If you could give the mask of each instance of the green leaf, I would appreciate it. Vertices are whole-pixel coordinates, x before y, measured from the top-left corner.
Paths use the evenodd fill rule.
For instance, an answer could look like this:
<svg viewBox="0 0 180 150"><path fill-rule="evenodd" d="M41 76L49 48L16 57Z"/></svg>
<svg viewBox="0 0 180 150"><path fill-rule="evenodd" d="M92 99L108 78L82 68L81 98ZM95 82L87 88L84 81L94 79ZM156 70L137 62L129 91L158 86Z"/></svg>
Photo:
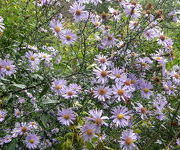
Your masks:
<svg viewBox="0 0 180 150"><path fill-rule="evenodd" d="M13 84L13 86L23 89L26 88L26 85L20 84Z"/></svg>

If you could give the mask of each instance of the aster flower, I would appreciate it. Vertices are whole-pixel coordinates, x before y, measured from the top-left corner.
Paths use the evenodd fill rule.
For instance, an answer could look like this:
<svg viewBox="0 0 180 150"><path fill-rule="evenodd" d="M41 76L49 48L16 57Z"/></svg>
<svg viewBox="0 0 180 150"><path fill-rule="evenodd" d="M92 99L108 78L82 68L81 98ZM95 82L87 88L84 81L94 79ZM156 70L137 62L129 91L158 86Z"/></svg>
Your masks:
<svg viewBox="0 0 180 150"><path fill-rule="evenodd" d="M73 121L76 119L74 111L71 109L61 109L63 110L59 110L57 116L59 117L57 118L60 123L64 125L68 126L74 123Z"/></svg>
<svg viewBox="0 0 180 150"><path fill-rule="evenodd" d="M137 113L141 115L141 119L147 119L147 115L151 112L145 107L142 107L144 106L140 103L136 103L137 107L134 107Z"/></svg>
<svg viewBox="0 0 180 150"><path fill-rule="evenodd" d="M73 90L78 93L82 90L81 86L76 84L69 84L69 88Z"/></svg>
<svg viewBox="0 0 180 150"><path fill-rule="evenodd" d="M112 91L111 90L109 87L101 86L99 86L95 88L93 92L94 98L97 98L102 101L106 101L105 100L110 98L111 96Z"/></svg>
<svg viewBox="0 0 180 150"><path fill-rule="evenodd" d="M110 60L106 57L108 56L101 55L97 55L95 59L96 63L101 66L106 65L104 66L109 66L111 63L111 61L108 61Z"/></svg>
<svg viewBox="0 0 180 150"><path fill-rule="evenodd" d="M116 40L113 35L114 34L107 34L102 37L104 37L101 41L102 46L105 48L107 47L110 48L116 45L117 38Z"/></svg>
<svg viewBox="0 0 180 150"><path fill-rule="evenodd" d="M21 122L23 123L17 123L16 122L15 127L12 131L12 135L14 138L18 136L18 135L22 135L27 134L30 130L30 129L27 123L25 122Z"/></svg>
<svg viewBox="0 0 180 150"><path fill-rule="evenodd" d="M169 38L164 36L165 35L160 35L158 39L158 42L157 43L164 46L165 48L172 47L173 43L172 39Z"/></svg>
<svg viewBox="0 0 180 150"><path fill-rule="evenodd" d="M100 26L102 22L102 18L98 15L93 15L92 13L91 18L92 25L93 23L95 27L99 27Z"/></svg>
<svg viewBox="0 0 180 150"><path fill-rule="evenodd" d="M145 70L149 70L151 66L150 66L153 62L150 58L146 57L142 58L138 58L136 59L137 63L137 65L136 66L140 69Z"/></svg>
<svg viewBox="0 0 180 150"><path fill-rule="evenodd" d="M30 149L36 149L38 146L40 142L40 137L35 134L30 134L28 135L27 135L25 140L26 144L26 147Z"/></svg>
<svg viewBox="0 0 180 150"><path fill-rule="evenodd" d="M158 32L160 31L155 28L151 28L153 29L149 29L144 32L144 35L147 40L150 40L154 38L159 36L160 33Z"/></svg>
<svg viewBox="0 0 180 150"><path fill-rule="evenodd" d="M102 126L103 125L107 125L105 126L109 125L103 120L110 119L106 116L102 116L103 111L101 110L91 110L89 111L90 117L87 117L87 120L91 121L98 127Z"/></svg>
<svg viewBox="0 0 180 150"><path fill-rule="evenodd" d="M9 143L12 141L12 136L10 135L5 135L7 136L3 137L3 142L4 144Z"/></svg>
<svg viewBox="0 0 180 150"><path fill-rule="evenodd" d="M67 87L67 86L63 88L62 91L62 96L66 99L68 99L78 97L77 93L78 95L78 93L76 89L75 90L73 86L73 88L71 87Z"/></svg>
<svg viewBox="0 0 180 150"><path fill-rule="evenodd" d="M113 85L112 90L114 92L112 92L114 96L114 98L118 100L119 101L123 100L124 102L125 100L125 98L130 98L132 96L131 89L129 87L125 86L122 85L124 84L116 83L116 85Z"/></svg>
<svg viewBox="0 0 180 150"><path fill-rule="evenodd" d="M165 92L169 95L175 95L176 87L177 86L173 85L173 84L169 79L167 82L163 82L163 86L165 90Z"/></svg>
<svg viewBox="0 0 180 150"><path fill-rule="evenodd" d="M127 16L131 16L131 18L136 19L140 17L141 15L140 6L139 8L132 4L130 2L129 5L124 5L124 10Z"/></svg>
<svg viewBox="0 0 180 150"><path fill-rule="evenodd" d="M110 76L111 79L115 80L116 84L118 82L125 82L127 78L126 73L125 75L124 70L117 68L113 68L115 69L112 69Z"/></svg>
<svg viewBox="0 0 180 150"><path fill-rule="evenodd" d="M150 90L153 89L153 87L151 83L144 80L140 80L139 82L141 91L141 95L143 98L150 99L150 96L154 93Z"/></svg>
<svg viewBox="0 0 180 150"><path fill-rule="evenodd" d="M37 122L33 121L32 121L28 123L28 127L31 129L38 129L38 125Z"/></svg>
<svg viewBox="0 0 180 150"><path fill-rule="evenodd" d="M123 130L120 143L120 147L124 150L129 150L138 149L136 144L133 142L136 142L138 138L137 134L133 132L133 130L128 129L124 131Z"/></svg>
<svg viewBox="0 0 180 150"><path fill-rule="evenodd" d="M102 66L101 68L97 68L93 70L96 75L96 77L98 80L97 81L98 83L102 83L103 84L107 82L109 77L110 77L110 71L108 71L106 66Z"/></svg>
<svg viewBox="0 0 180 150"><path fill-rule="evenodd" d="M128 126L129 121L131 117L131 111L127 111L129 110L124 106L119 106L117 107L112 110L113 117L112 115L111 119L113 119L113 123L115 123L117 127L124 127Z"/></svg>
<svg viewBox="0 0 180 150"><path fill-rule="evenodd" d="M157 98L153 101L153 105L156 109L160 110L164 109L164 108L167 104L167 102L166 97L160 94L159 94L155 97Z"/></svg>
<svg viewBox="0 0 180 150"><path fill-rule="evenodd" d="M16 118L20 118L23 114L23 112L18 109L15 109L14 112L14 114Z"/></svg>
<svg viewBox="0 0 180 150"><path fill-rule="evenodd" d="M0 110L0 122L4 121L5 118L7 114L7 111L3 110Z"/></svg>
<svg viewBox="0 0 180 150"><path fill-rule="evenodd" d="M94 124L86 123L85 125L81 127L81 130L82 136L85 142L86 141L92 141L90 140L94 137L97 137L96 134L97 133L99 132Z"/></svg>
<svg viewBox="0 0 180 150"><path fill-rule="evenodd" d="M3 74L9 76L15 73L16 71L16 67L17 66L13 65L13 61L9 60L3 60L3 62L1 66L2 66L1 70Z"/></svg>
<svg viewBox="0 0 180 150"><path fill-rule="evenodd" d="M61 36L60 34L60 38L63 44L67 45L72 44L76 41L77 38L76 34L72 33L70 30L63 30Z"/></svg>
<svg viewBox="0 0 180 150"><path fill-rule="evenodd" d="M169 73L169 74L175 84L180 85L180 67L177 67L177 69L172 69L174 70Z"/></svg>
<svg viewBox="0 0 180 150"><path fill-rule="evenodd" d="M50 62L52 58L52 56L46 53L41 52L41 53L38 54L40 59L46 61L46 62Z"/></svg>
<svg viewBox="0 0 180 150"><path fill-rule="evenodd" d="M50 26L56 35L58 35L61 31L62 33L63 27L62 23L57 20L53 19L55 20L53 20L50 22Z"/></svg>
<svg viewBox="0 0 180 150"><path fill-rule="evenodd" d="M88 12L83 10L86 8L84 7L86 6L84 6L79 3L75 3L71 6L70 7L70 11L69 9L70 13L72 13L76 22L82 21L83 20L87 20L88 18Z"/></svg>
<svg viewBox="0 0 180 150"><path fill-rule="evenodd" d="M65 89L66 85L66 81L62 79L57 79L59 80L54 80L52 83L51 89L58 95L61 95L63 90L64 87Z"/></svg>

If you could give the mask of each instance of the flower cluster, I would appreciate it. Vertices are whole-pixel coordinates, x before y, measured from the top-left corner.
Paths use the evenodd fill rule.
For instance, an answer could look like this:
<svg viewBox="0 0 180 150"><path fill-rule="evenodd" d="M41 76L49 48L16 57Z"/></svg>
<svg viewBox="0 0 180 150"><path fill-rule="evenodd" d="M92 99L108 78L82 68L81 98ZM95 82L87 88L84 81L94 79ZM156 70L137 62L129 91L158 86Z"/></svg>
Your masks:
<svg viewBox="0 0 180 150"><path fill-rule="evenodd" d="M39 149L43 150L48 149L114 149L131 150L138 149L154 149L175 148L180 142L178 137L179 133L178 128L180 124L179 108L180 76L180 66L176 65L168 67L169 63L174 59L174 41L167 34L163 27L165 19L172 18L174 22L178 22L178 18L176 10L166 14L161 9L157 10L152 4L142 5L136 1L124 0L111 1L109 0L76 0L71 3L67 12L70 17L60 14L55 13L47 22L47 26L42 23L43 28L36 31L44 36L50 36L55 38L51 41L52 47L47 43L42 46L37 40L38 34L34 36L35 45L31 46L23 41L15 43L12 47L12 52L4 56L0 60L0 84L2 87L0 90L0 123L1 127L0 140L0 148L5 149L10 149L15 145L14 149ZM48 14L48 10L53 11L52 8L57 9L57 5L59 1L43 0L32 3L36 6L36 17L40 16L44 13ZM4 30L3 18L0 16L0 33ZM105 8L102 12L101 7Z"/></svg>

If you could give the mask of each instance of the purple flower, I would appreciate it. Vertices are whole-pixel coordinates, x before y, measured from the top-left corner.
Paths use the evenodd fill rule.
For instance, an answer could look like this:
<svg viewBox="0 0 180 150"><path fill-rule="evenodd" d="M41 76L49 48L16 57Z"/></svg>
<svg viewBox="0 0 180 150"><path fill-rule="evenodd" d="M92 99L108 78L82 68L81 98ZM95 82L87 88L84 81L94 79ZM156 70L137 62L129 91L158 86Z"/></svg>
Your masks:
<svg viewBox="0 0 180 150"><path fill-rule="evenodd" d="M131 90L132 89L127 86L124 86L120 83L115 83L117 84L113 86L112 89L114 97L115 98L119 101L123 100L124 102L125 100L125 98L130 98L132 95Z"/></svg>
<svg viewBox="0 0 180 150"><path fill-rule="evenodd" d="M63 27L63 25L61 24L62 23L57 20L52 20L50 23L50 27L52 28L56 35L57 35L62 31Z"/></svg>
<svg viewBox="0 0 180 150"><path fill-rule="evenodd" d="M76 119L75 115L73 110L69 109L61 109L63 110L59 110L58 113L58 120L60 123L65 125L68 126L74 123L73 121Z"/></svg>
<svg viewBox="0 0 180 150"><path fill-rule="evenodd" d="M71 6L70 7L70 11L69 9L70 13L72 13L76 22L82 21L83 20L87 20L88 18L88 12L83 10L86 8L84 7L86 6L84 6L79 3L75 3Z"/></svg>
<svg viewBox="0 0 180 150"><path fill-rule="evenodd" d="M173 85L173 84L169 79L167 82L163 82L163 86L165 90L165 92L169 95L175 95L176 87L177 86Z"/></svg>
<svg viewBox="0 0 180 150"><path fill-rule="evenodd" d="M35 134L30 134L28 135L27 135L25 140L26 144L26 147L30 149L36 149L38 146L40 142L40 137Z"/></svg>
<svg viewBox="0 0 180 150"><path fill-rule="evenodd" d="M105 126L109 125L103 120L110 119L106 116L102 116L102 112L104 111L101 110L91 110L89 111L90 117L87 117L87 120L92 121L93 121L94 124L98 127L102 126L103 125L107 125Z"/></svg>
<svg viewBox="0 0 180 150"><path fill-rule="evenodd" d="M158 40L158 44L162 45L166 48L172 47L173 43L172 39L168 38L163 35L160 35Z"/></svg>
<svg viewBox="0 0 180 150"><path fill-rule="evenodd" d="M16 72L15 68L16 69L15 65L13 65L13 61L9 60L4 60L0 62L3 64L0 64L1 68L0 70L2 73L3 74L9 76L15 73Z"/></svg>
<svg viewBox="0 0 180 150"><path fill-rule="evenodd" d="M25 122L21 122L23 123L17 123L16 122L15 127L12 131L12 135L13 137L17 137L19 135L27 134L30 130L30 129L27 123Z"/></svg>
<svg viewBox="0 0 180 150"><path fill-rule="evenodd" d="M135 145L134 143L138 138L137 134L133 132L133 130L128 129L124 131L123 130L120 143L120 147L124 150L130 150L137 149L136 143Z"/></svg>
<svg viewBox="0 0 180 150"><path fill-rule="evenodd" d="M112 91L111 90L109 87L101 86L97 86L99 87L95 88L93 92L95 94L93 94L95 98L97 98L102 101L105 101L105 99L109 99L111 96Z"/></svg>
<svg viewBox="0 0 180 150"><path fill-rule="evenodd" d="M3 21L5 20L0 16L0 32L3 32L4 28L5 29Z"/></svg>
<svg viewBox="0 0 180 150"><path fill-rule="evenodd" d="M61 95L63 90L63 87L64 89L66 85L66 81L62 79L57 79L59 80L54 80L52 83L51 89L58 95Z"/></svg>
<svg viewBox="0 0 180 150"><path fill-rule="evenodd" d="M114 34L107 34L102 37L106 37L102 39L101 42L102 45L105 49L106 47L110 48L116 45L117 38L116 40L113 35Z"/></svg>
<svg viewBox="0 0 180 150"><path fill-rule="evenodd" d="M112 111L113 116L110 118L113 119L113 123L115 123L117 127L124 127L128 126L129 121L131 117L131 111L127 111L129 110L124 106L119 106L114 109Z"/></svg>
<svg viewBox="0 0 180 150"><path fill-rule="evenodd" d="M12 140L12 136L10 135L6 135L3 139L3 143L10 143Z"/></svg>
<svg viewBox="0 0 180 150"><path fill-rule="evenodd" d="M77 37L76 34L73 33L69 30L63 30L61 36L60 34L60 38L62 42L62 43L67 45L72 44L76 41Z"/></svg>
<svg viewBox="0 0 180 150"><path fill-rule="evenodd" d="M7 116L7 111L1 110L0 111L0 122L4 121L6 114Z"/></svg>
<svg viewBox="0 0 180 150"><path fill-rule="evenodd" d="M23 114L23 112L18 109L15 109L14 112L14 114L16 118L20 118Z"/></svg>
<svg viewBox="0 0 180 150"><path fill-rule="evenodd" d="M127 78L127 77L123 70L118 68L114 68L111 72L110 77L112 79L116 81L114 82L125 82Z"/></svg>
<svg viewBox="0 0 180 150"><path fill-rule="evenodd" d="M85 142L86 141L91 141L92 138L97 136L95 134L99 132L94 124L86 123L82 128L81 126L81 130L82 136Z"/></svg>
<svg viewBox="0 0 180 150"><path fill-rule="evenodd" d="M62 90L62 95L65 99L69 99L73 98L78 97L77 93L78 94L77 92L78 91L71 87L64 87Z"/></svg>
<svg viewBox="0 0 180 150"><path fill-rule="evenodd" d="M143 119L147 119L147 115L151 112L149 111L148 110L145 106L144 108L143 105L139 103L137 103L137 107L135 107L136 112L141 115L142 120Z"/></svg>
<svg viewBox="0 0 180 150"><path fill-rule="evenodd" d="M98 65L103 66L103 65L108 66L111 64L111 63L107 57L108 56L101 55L97 55L95 59L95 61L96 61Z"/></svg>
<svg viewBox="0 0 180 150"><path fill-rule="evenodd" d="M103 67L99 68L93 70L96 75L96 78L98 78L97 82L98 80L98 83L102 83L103 84L107 82L109 77L110 77L110 71L108 71L106 66L101 66Z"/></svg>
<svg viewBox="0 0 180 150"><path fill-rule="evenodd" d="M140 80L139 84L140 82L141 95L143 98L150 99L150 96L154 93L150 90L154 88L153 87L151 83L144 80Z"/></svg>
<svg viewBox="0 0 180 150"><path fill-rule="evenodd" d="M166 97L160 94L159 94L155 97L157 98L153 101L153 105L156 109L160 110L164 109L164 108L167 104L167 102Z"/></svg>

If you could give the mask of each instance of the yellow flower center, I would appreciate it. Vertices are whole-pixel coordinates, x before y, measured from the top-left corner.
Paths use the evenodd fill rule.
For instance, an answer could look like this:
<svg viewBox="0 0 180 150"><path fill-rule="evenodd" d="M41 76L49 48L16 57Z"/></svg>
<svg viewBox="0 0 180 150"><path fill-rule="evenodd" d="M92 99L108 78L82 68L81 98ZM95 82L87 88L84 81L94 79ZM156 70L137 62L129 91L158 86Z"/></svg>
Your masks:
<svg viewBox="0 0 180 150"><path fill-rule="evenodd" d="M72 91L68 91L67 94L68 96L72 96L73 94L73 92Z"/></svg>
<svg viewBox="0 0 180 150"><path fill-rule="evenodd" d="M34 139L30 139L29 142L30 143L32 144L36 141Z"/></svg>
<svg viewBox="0 0 180 150"><path fill-rule="evenodd" d="M31 61L35 61L35 57L33 56L31 56L30 59Z"/></svg>
<svg viewBox="0 0 180 150"><path fill-rule="evenodd" d="M101 74L102 77L106 77L108 74L108 72L106 71L102 71Z"/></svg>
<svg viewBox="0 0 180 150"><path fill-rule="evenodd" d="M102 124L102 119L101 118L97 118L95 121L95 124L100 125Z"/></svg>
<svg viewBox="0 0 180 150"><path fill-rule="evenodd" d="M125 140L125 142L128 146L129 145L133 143L133 139L131 137L127 137Z"/></svg>
<svg viewBox="0 0 180 150"><path fill-rule="evenodd" d="M126 80L124 84L128 86L131 85L131 80L127 80L127 82Z"/></svg>
<svg viewBox="0 0 180 150"><path fill-rule="evenodd" d="M173 76L177 79L180 79L180 74L176 74Z"/></svg>
<svg viewBox="0 0 180 150"><path fill-rule="evenodd" d="M70 115L68 114L66 114L62 117L66 120L70 119Z"/></svg>
<svg viewBox="0 0 180 150"><path fill-rule="evenodd" d="M93 129L87 129L86 132L87 135L91 136L93 133Z"/></svg>
<svg viewBox="0 0 180 150"><path fill-rule="evenodd" d="M145 107L141 108L141 111L144 115L147 111L147 108L143 108Z"/></svg>
<svg viewBox="0 0 180 150"><path fill-rule="evenodd" d="M60 32L61 30L62 29L58 26L57 26L53 29L57 32Z"/></svg>
<svg viewBox="0 0 180 150"><path fill-rule="evenodd" d="M100 61L101 63L105 63L106 61L106 59L105 58L101 58Z"/></svg>
<svg viewBox="0 0 180 150"><path fill-rule="evenodd" d="M73 38L69 35L67 35L66 38L68 41L72 39Z"/></svg>
<svg viewBox="0 0 180 150"><path fill-rule="evenodd" d="M126 92L122 89L120 89L117 91L118 95L122 95Z"/></svg>
<svg viewBox="0 0 180 150"><path fill-rule="evenodd" d="M10 66L6 66L6 70L9 71L10 71L11 67Z"/></svg>
<svg viewBox="0 0 180 150"><path fill-rule="evenodd" d="M122 76L119 74L114 75L117 77L115 78L120 78Z"/></svg>
<svg viewBox="0 0 180 150"><path fill-rule="evenodd" d="M112 39L112 37L110 36L108 36L108 40L111 41Z"/></svg>
<svg viewBox="0 0 180 150"><path fill-rule="evenodd" d="M135 84L136 82L136 80L131 80L131 84Z"/></svg>
<svg viewBox="0 0 180 150"><path fill-rule="evenodd" d="M104 89L100 89L99 92L100 95L104 95L108 92Z"/></svg>
<svg viewBox="0 0 180 150"><path fill-rule="evenodd" d="M148 88L144 88L143 90L146 94L147 93L150 91Z"/></svg>
<svg viewBox="0 0 180 150"><path fill-rule="evenodd" d="M26 127L22 127L21 130L23 133L27 132L27 128Z"/></svg>
<svg viewBox="0 0 180 150"><path fill-rule="evenodd" d="M56 90L59 90L63 87L60 85L56 85L55 89L56 87Z"/></svg>
<svg viewBox="0 0 180 150"><path fill-rule="evenodd" d="M120 113L121 114L118 114L117 118L119 119L123 119L124 117L124 115Z"/></svg>
<svg viewBox="0 0 180 150"><path fill-rule="evenodd" d="M78 16L81 15L81 10L76 10L75 14Z"/></svg>

